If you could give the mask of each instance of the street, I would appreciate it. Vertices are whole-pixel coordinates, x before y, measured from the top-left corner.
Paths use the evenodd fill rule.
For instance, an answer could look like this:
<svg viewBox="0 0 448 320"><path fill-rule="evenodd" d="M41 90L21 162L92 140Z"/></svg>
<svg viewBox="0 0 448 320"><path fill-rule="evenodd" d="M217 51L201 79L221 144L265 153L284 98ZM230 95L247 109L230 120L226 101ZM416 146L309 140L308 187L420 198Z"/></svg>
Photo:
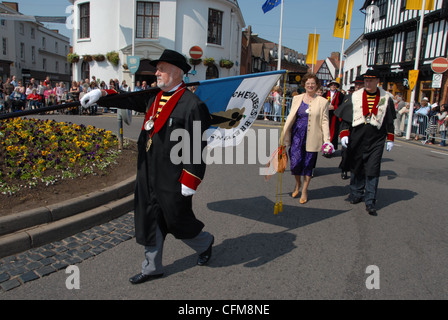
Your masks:
<svg viewBox="0 0 448 320"><path fill-rule="evenodd" d="M368 215L363 203L354 205L347 202L349 180L342 180L339 169L340 153L329 159L319 155L315 175L310 184L308 202L302 205L290 196L295 182L288 169L284 174L281 192L283 212L274 215L278 175L274 175L267 181L258 173L264 164L212 164L208 166L206 176L193 200L195 213L205 224L205 229L216 236L210 265L204 267L195 266L196 254L180 241L168 235L164 250L165 277L139 285L130 285L128 278L139 272L143 257L143 248L131 239L79 264L80 289L67 289L66 282L70 274L62 270L9 291L0 293L0 300L19 299L76 299L221 300L266 300L329 299L369 300L386 299L448 299L448 220L446 207L448 194L448 148L426 146L397 138L391 152L384 151L377 203L378 217ZM99 116L39 116L63 121L89 124L117 132L117 115L106 114ZM131 126L124 125L124 137L137 139L143 120L142 116L134 118ZM257 121L252 129L279 130L280 126L266 121Z"/></svg>

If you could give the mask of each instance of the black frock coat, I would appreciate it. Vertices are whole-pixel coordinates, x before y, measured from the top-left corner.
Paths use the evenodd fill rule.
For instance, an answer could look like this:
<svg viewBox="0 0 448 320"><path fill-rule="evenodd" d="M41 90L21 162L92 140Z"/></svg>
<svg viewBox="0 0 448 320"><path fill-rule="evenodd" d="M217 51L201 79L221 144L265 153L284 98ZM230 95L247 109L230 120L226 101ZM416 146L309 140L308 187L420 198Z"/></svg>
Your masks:
<svg viewBox="0 0 448 320"><path fill-rule="evenodd" d="M192 196L186 197L181 194L181 184L180 179L183 169L202 180L205 174L206 165L202 158L202 152L208 143L202 140L202 134L210 125L210 114L205 104L191 91L186 90L177 103L168 119L160 130L152 136L152 143L150 149L146 151L149 134L147 130L142 130L138 140L138 153L137 174L134 203L135 209L135 231L137 243L146 246L155 246L155 236L156 226L159 225L163 235L170 233L178 239L188 239L193 238L201 232L204 224L196 218L192 209ZM175 129L184 129L185 136L179 137L175 142L169 139ZM191 155L178 164L177 159L186 153ZM200 131L193 132L194 122L200 123ZM172 149L176 154L175 159L171 159ZM154 97L149 101L148 106L153 103Z"/></svg>
<svg viewBox="0 0 448 320"><path fill-rule="evenodd" d="M386 114L380 129L375 126L368 124L362 124L352 128L353 110L352 95L348 95L341 106L335 111L335 115L341 119L341 132L345 130L349 130L349 143L347 148L345 157L340 167L344 169L350 168L350 171L358 175L362 175L376 177L380 176L381 161L384 149L384 145L388 134L393 133L394 131L395 108L392 98L388 99Z"/></svg>

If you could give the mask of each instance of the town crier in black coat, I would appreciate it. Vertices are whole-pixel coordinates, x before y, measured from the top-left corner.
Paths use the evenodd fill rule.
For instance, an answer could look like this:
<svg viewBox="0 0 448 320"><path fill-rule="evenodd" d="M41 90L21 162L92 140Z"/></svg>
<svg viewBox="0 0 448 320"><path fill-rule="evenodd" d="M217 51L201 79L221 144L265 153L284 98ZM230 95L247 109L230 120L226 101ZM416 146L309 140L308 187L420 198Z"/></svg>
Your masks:
<svg viewBox="0 0 448 320"><path fill-rule="evenodd" d="M340 122L339 118L334 115L334 113L342 103L344 99L344 95L338 89L340 85L337 81L332 81L328 84L330 89L324 97L330 101L329 114L330 135L331 141L334 147L334 151L338 149L338 145L339 133Z"/></svg>
<svg viewBox="0 0 448 320"><path fill-rule="evenodd" d="M376 215L375 203L380 173L381 161L385 143L387 152L392 150L394 138L394 131L395 107L391 94L379 87L379 73L373 70L369 70L363 75L365 88L353 92L335 112L336 116L342 119L340 136L342 145L346 149L346 160L350 167L351 175L349 200L353 205L362 201L365 202L367 212L372 215Z"/></svg>
<svg viewBox="0 0 448 320"><path fill-rule="evenodd" d="M163 276L162 256L165 237L169 233L186 243L199 254L197 265L204 265L210 260L214 238L210 233L203 231L204 224L196 218L192 209L192 196L204 177L206 166L201 154L207 143L202 138L203 133L210 125L210 115L207 107L196 95L186 88L182 77L191 69L184 56L172 50L166 49L159 59L150 62L156 69L157 85L161 90L157 95L150 98L146 108L145 120L138 141L138 161L134 205L136 242L145 247L145 258L140 272L129 279L132 284L137 284Z"/></svg>

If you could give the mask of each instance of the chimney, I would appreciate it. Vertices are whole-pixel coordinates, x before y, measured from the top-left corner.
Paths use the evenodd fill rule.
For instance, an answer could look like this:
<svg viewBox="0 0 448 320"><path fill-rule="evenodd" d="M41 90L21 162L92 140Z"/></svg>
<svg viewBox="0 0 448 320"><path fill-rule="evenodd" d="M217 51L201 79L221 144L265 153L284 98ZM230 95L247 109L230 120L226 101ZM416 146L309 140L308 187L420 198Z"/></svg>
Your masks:
<svg viewBox="0 0 448 320"><path fill-rule="evenodd" d="M337 61L341 60L340 59L340 53L338 52L332 52L331 54L331 58Z"/></svg>
<svg viewBox="0 0 448 320"><path fill-rule="evenodd" d="M14 11L19 12L19 7L18 3L14 2L4 2L3 0L2 4L13 10L16 10Z"/></svg>

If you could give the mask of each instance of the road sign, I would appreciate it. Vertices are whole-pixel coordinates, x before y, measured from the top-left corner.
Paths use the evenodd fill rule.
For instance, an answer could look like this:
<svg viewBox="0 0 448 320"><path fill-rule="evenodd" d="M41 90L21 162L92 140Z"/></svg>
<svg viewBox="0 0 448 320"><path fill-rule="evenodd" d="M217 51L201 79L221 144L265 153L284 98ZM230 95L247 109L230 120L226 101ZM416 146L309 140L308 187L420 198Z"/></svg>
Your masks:
<svg viewBox="0 0 448 320"><path fill-rule="evenodd" d="M434 59L432 63L431 64L431 69L436 73L443 73L448 70L448 59L447 59L443 57L439 57L439 58Z"/></svg>
<svg viewBox="0 0 448 320"><path fill-rule="evenodd" d="M435 73L434 75L433 73L432 88L437 88L437 89L441 88L442 83L442 79L443 75L438 73Z"/></svg>
<svg viewBox="0 0 448 320"><path fill-rule="evenodd" d="M200 59L202 57L203 53L202 49L198 46L194 46L190 49L189 53L192 59Z"/></svg>
<svg viewBox="0 0 448 320"><path fill-rule="evenodd" d="M417 82L418 78L419 70L409 70L409 86L410 90L413 90Z"/></svg>

